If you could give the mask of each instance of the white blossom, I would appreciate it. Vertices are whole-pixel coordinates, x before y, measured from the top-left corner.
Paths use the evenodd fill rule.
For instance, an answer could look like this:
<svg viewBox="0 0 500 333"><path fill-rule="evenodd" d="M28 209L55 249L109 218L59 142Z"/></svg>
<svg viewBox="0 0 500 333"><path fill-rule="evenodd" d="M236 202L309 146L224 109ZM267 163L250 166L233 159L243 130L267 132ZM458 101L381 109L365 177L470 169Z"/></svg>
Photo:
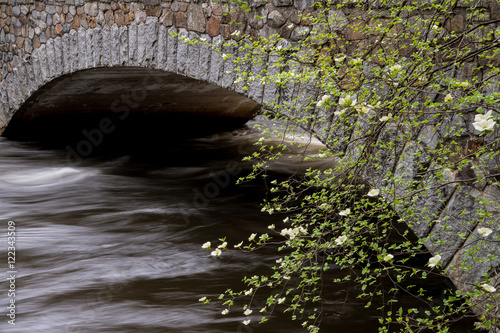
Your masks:
<svg viewBox="0 0 500 333"><path fill-rule="evenodd" d="M338 57L334 59L336 61L334 62L341 63L345 60L346 57L344 56L340 56L342 57Z"/></svg>
<svg viewBox="0 0 500 333"><path fill-rule="evenodd" d="M353 105L354 105L354 101L352 96L348 94L343 97L340 97L339 100L338 104L343 107L347 107Z"/></svg>
<svg viewBox="0 0 500 333"><path fill-rule="evenodd" d="M452 100L453 98L451 94L447 94L444 99L445 103L446 103Z"/></svg>
<svg viewBox="0 0 500 333"><path fill-rule="evenodd" d="M228 309L224 309L221 313L223 315L225 315L229 313L229 310Z"/></svg>
<svg viewBox="0 0 500 333"><path fill-rule="evenodd" d="M275 224L272 224L268 226L268 229L273 230L275 229Z"/></svg>
<svg viewBox="0 0 500 333"><path fill-rule="evenodd" d="M341 216L348 216L351 212L351 211L348 207L347 209L340 211L339 214Z"/></svg>
<svg viewBox="0 0 500 333"><path fill-rule="evenodd" d="M246 296L251 294L253 292L253 288L250 288L250 289L244 292L244 293Z"/></svg>
<svg viewBox="0 0 500 333"><path fill-rule="evenodd" d="M218 248L223 249L225 249L227 245L227 242L224 242L218 246Z"/></svg>
<svg viewBox="0 0 500 333"><path fill-rule="evenodd" d="M291 228L285 228L279 233L283 236L288 236L292 241L298 234L298 230L296 233L295 229Z"/></svg>
<svg viewBox="0 0 500 333"><path fill-rule="evenodd" d="M379 195L380 191L379 189L372 189L366 194L371 197L375 197Z"/></svg>
<svg viewBox="0 0 500 333"><path fill-rule="evenodd" d="M257 235L256 233L252 233L248 239L249 241L253 241Z"/></svg>
<svg viewBox="0 0 500 333"><path fill-rule="evenodd" d="M252 311L251 309L246 309L244 312L244 314L248 316L249 315L253 312Z"/></svg>
<svg viewBox="0 0 500 333"><path fill-rule="evenodd" d="M203 250L204 249L209 249L211 245L211 242L209 241L205 243L202 245Z"/></svg>
<svg viewBox="0 0 500 333"><path fill-rule="evenodd" d="M260 313L265 312L267 311L267 308L266 307L262 308L259 312L262 312Z"/></svg>
<svg viewBox="0 0 500 333"><path fill-rule="evenodd" d="M323 97L321 97L321 98L318 102L318 104L317 104L319 108L323 106L325 103L329 103L330 101L330 97L331 99L330 95L323 95Z"/></svg>
<svg viewBox="0 0 500 333"><path fill-rule="evenodd" d="M387 262L391 261L394 257L392 254L388 254L382 259L386 262Z"/></svg>
<svg viewBox="0 0 500 333"><path fill-rule="evenodd" d="M240 248L242 246L243 242L242 240L241 242L235 245L234 244L234 248Z"/></svg>
<svg viewBox="0 0 500 333"><path fill-rule="evenodd" d="M370 111L369 107L363 104L360 104L355 106L356 111L361 114L366 114Z"/></svg>
<svg viewBox="0 0 500 333"><path fill-rule="evenodd" d="M391 72L398 71L402 69L402 66L398 64L392 66L390 66L389 69Z"/></svg>
<svg viewBox="0 0 500 333"><path fill-rule="evenodd" d="M322 107L324 104L329 102L331 97L329 96L331 95L323 95L321 99L320 98L320 102L319 100L317 104L318 107Z"/></svg>
<svg viewBox="0 0 500 333"><path fill-rule="evenodd" d="M340 116L338 117L342 117L346 112L346 109L342 109L341 111L335 111L334 114Z"/></svg>
<svg viewBox="0 0 500 333"><path fill-rule="evenodd" d="M488 120L492 118L492 110L490 110L485 114L476 114L474 120L476 122L478 122L482 120Z"/></svg>
<svg viewBox="0 0 500 333"><path fill-rule="evenodd" d="M432 268L433 267L434 267L440 262L442 257L440 255L436 255L434 256L429 259L428 266Z"/></svg>
<svg viewBox="0 0 500 333"><path fill-rule="evenodd" d="M240 36L241 34L242 33L238 30L235 31L230 35L235 36Z"/></svg>
<svg viewBox="0 0 500 333"><path fill-rule="evenodd" d="M361 58L356 58L354 59L350 62L354 65L361 65L363 63L363 59Z"/></svg>
<svg viewBox="0 0 500 333"><path fill-rule="evenodd" d="M337 237L335 240L336 245L342 245L347 240L347 236L344 235Z"/></svg>
<svg viewBox="0 0 500 333"><path fill-rule="evenodd" d="M496 288L488 284L482 284L481 287L486 291L490 293L492 293L496 291Z"/></svg>
<svg viewBox="0 0 500 333"><path fill-rule="evenodd" d="M281 298L280 297L277 301L278 304L282 304L285 300L285 297Z"/></svg>
<svg viewBox="0 0 500 333"><path fill-rule="evenodd" d="M481 132L484 131L488 131L493 129L493 128L496 124L496 122L492 119L484 120L484 119L477 122L474 122L473 125L475 129Z"/></svg>
<svg viewBox="0 0 500 333"><path fill-rule="evenodd" d="M488 236L493 232L492 229L488 228L479 228L478 231L478 233L482 235L483 237L487 237Z"/></svg>
<svg viewBox="0 0 500 333"><path fill-rule="evenodd" d="M245 325L250 325L248 324L252 321L250 320L244 320L243 323Z"/></svg>
<svg viewBox="0 0 500 333"><path fill-rule="evenodd" d="M201 297L199 300L199 302L203 302L208 298L204 297Z"/></svg>
<svg viewBox="0 0 500 333"><path fill-rule="evenodd" d="M385 122L390 120L392 117L392 113L390 113L386 116L384 116L379 119L381 122Z"/></svg>
<svg viewBox="0 0 500 333"><path fill-rule="evenodd" d="M218 248L216 249L210 253L212 254L210 255L217 257L221 255L222 251Z"/></svg>
<svg viewBox="0 0 500 333"><path fill-rule="evenodd" d="M293 23L289 25L288 24L287 28L292 29L294 28L294 24Z"/></svg>

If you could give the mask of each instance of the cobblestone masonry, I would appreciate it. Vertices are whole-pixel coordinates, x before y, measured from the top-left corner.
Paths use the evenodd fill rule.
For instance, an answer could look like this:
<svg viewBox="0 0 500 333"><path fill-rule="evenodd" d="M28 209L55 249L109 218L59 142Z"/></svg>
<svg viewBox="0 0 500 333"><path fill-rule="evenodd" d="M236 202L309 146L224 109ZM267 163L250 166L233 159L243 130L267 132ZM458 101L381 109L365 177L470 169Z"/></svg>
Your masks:
<svg viewBox="0 0 500 333"><path fill-rule="evenodd" d="M89 68L115 66L137 66L169 71L214 84L245 95L260 104L289 100L308 87L279 90L274 86L253 85L249 91L243 91L228 72L234 67L230 61L224 61L220 54L202 45L188 45L170 33L190 38L207 40L216 45L222 41L240 38L231 34L237 30L255 36L265 37L278 33L292 43L306 36L310 31L310 22L301 18L301 14L311 13L311 0L271 0L264 3L253 1L250 12L237 11L232 13L219 2L189 0L97 1L70 0L60 1L0 0L0 134L23 102L39 88L59 76ZM414 219L407 222L419 237L431 236L427 244L432 253L441 253L445 266L458 262L467 248L459 249L467 242L473 241L478 236L477 229L482 225L469 225L469 221L477 215L476 208L487 209L498 222L499 207L481 203L477 199L500 199L500 190L498 186L481 183L465 182L463 186L452 185L426 194L420 199L433 204L431 210L421 213L435 217L436 222L433 226L421 225ZM430 126L417 135L423 141L401 148L396 174L410 179L415 177L419 166L419 156L440 137L439 128ZM472 283L478 282L488 267L472 264L472 269L460 270L449 277ZM324 141L341 134L331 127L331 121L326 114L324 120L310 129ZM483 6L489 19L500 18L500 7L496 1L478 1L478 7ZM450 171L448 178L463 181L479 172L478 166L471 165L467 173ZM331 28L344 35L349 40L364 38L354 30L340 24ZM487 173L499 172L499 160L488 160L481 170ZM447 24L447 28L461 29L465 23L464 14L460 14ZM458 126L472 129L471 118L451 119ZM493 261L498 290L500 288L500 258ZM488 254L498 255L499 245L492 245ZM490 141L499 136L498 125L496 131L485 138ZM394 157L386 156L387 162L394 163ZM437 238L445 240L445 244L433 242ZM403 216L405 207L396 207ZM346 154L356 153L345 147ZM345 16L342 11L335 11L336 15ZM365 174L366 179L372 179L369 174ZM498 230L491 236L500 234ZM374 186L385 186L381 183Z"/></svg>

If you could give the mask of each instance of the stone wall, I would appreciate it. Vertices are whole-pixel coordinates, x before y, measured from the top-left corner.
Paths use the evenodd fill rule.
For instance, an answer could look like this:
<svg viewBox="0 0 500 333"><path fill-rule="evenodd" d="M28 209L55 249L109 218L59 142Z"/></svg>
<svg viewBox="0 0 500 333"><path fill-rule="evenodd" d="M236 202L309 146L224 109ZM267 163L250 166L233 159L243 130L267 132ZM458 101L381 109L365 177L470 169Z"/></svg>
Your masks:
<svg viewBox="0 0 500 333"><path fill-rule="evenodd" d="M29 55L34 50L47 43L48 40L63 36L73 31L116 26L121 31L126 27L133 25L138 26L154 21L167 28L173 27L199 34L206 34L212 38L218 36L226 40L239 37L230 35L237 30L255 36L267 36L279 32L283 37L297 40L304 37L304 27L310 22L301 19L300 15L309 13L312 1L277 0L256 5L253 11L246 13L240 10L230 13L230 9L221 2L203 1L198 2L146 0L140 1L111 1L107 0L95 1L72 0L60 1L18 1L0 0L0 50L2 54L0 83L23 59L23 55ZM20 58L13 60L16 55Z"/></svg>

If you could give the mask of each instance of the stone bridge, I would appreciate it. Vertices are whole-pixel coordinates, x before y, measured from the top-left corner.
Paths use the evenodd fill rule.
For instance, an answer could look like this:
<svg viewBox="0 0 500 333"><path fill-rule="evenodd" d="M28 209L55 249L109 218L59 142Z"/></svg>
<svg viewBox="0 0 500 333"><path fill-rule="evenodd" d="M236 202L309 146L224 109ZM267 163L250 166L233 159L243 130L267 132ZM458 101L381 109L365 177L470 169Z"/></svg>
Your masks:
<svg viewBox="0 0 500 333"><path fill-rule="evenodd" d="M250 12L231 11L219 2L173 0L113 1L54 0L48 1L0 0L0 133L16 135L62 131L67 118L86 120L103 133L111 132L115 121L140 113L158 115L168 113L191 120L195 113L200 119L200 127L221 125L222 116L226 121L222 126L238 124L250 119L260 107L295 98L301 92L303 102L318 97L304 89L279 90L275 85L254 84L247 90L235 82L234 63L224 56L237 50L228 41L240 40L237 31L256 38L279 34L293 44L310 34L310 22L300 17L311 12L312 0L274 0L261 3L256 0ZM408 224L419 237L431 236L426 244L432 253L441 253L445 267L456 264L467 250L464 245L478 238L477 228L493 221L498 225L500 189L497 185L465 181L476 177L473 165L464 172L449 172L448 179L460 181L433 192L427 190L421 198L430 208L420 214L435 217L434 225L420 225L418 219L408 220ZM405 147L394 162L398 167L395 174L411 179L416 177L418 166L414 159L434 140L425 138L440 134L430 126L420 133L421 143ZM500 281L500 259L496 258L489 267L472 263L473 268L456 270L450 278L455 281L465 281L472 284L481 280L481 275L491 268L490 275L495 276L498 290ZM337 133L329 115L309 128L326 144L342 133ZM87 144L73 147L79 156L89 155L93 148ZM348 40L357 38L355 30L337 26ZM489 160L485 168L492 173L498 172L499 160ZM477 218L480 207L491 213L479 223L469 224ZM481 255L498 255L498 246ZM405 207L396 207L401 216L405 218ZM498 203L494 205L480 201L490 198ZM363 176L367 179L374 179L368 170ZM167 125L161 116L158 120L159 126ZM191 43L195 40L207 41L213 48L204 43ZM173 130L179 127L180 122L169 126ZM385 186L382 181L373 185L379 187ZM492 5L491 16L498 9ZM500 234L499 227L491 237ZM267 70L257 66L253 70ZM470 120L462 125L470 127ZM350 147L343 147L348 155ZM434 242L438 238L445 242Z"/></svg>

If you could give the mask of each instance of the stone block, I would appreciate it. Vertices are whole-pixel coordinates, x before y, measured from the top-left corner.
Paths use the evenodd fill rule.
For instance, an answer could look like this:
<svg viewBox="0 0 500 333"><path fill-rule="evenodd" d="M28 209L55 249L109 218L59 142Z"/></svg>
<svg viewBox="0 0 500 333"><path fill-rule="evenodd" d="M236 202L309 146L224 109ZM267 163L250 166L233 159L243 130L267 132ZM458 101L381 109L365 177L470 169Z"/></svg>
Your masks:
<svg viewBox="0 0 500 333"><path fill-rule="evenodd" d="M16 84L17 93L20 99L22 105L25 101L29 96L28 85L28 83L26 69L24 65L25 64L20 64L14 72L14 77Z"/></svg>
<svg viewBox="0 0 500 333"><path fill-rule="evenodd" d="M55 64L55 76L57 77L61 76L64 72L63 61L63 45L61 37L57 36L54 40L54 46L53 44L54 49L54 53L55 57L54 57L53 61Z"/></svg>
<svg viewBox="0 0 500 333"><path fill-rule="evenodd" d="M210 37L214 37L220 34L221 23L218 17L212 16L209 20L207 24L207 30L206 28L207 33Z"/></svg>
<svg viewBox="0 0 500 333"><path fill-rule="evenodd" d="M177 69L177 42L178 44L177 35L177 29L174 27L172 27L168 29L167 38L167 67L168 71L175 73Z"/></svg>
<svg viewBox="0 0 500 333"><path fill-rule="evenodd" d="M234 90L234 82L236 78L234 71L235 67L234 60L238 57L237 50L237 46L235 42L231 40L225 42L222 49L224 54L232 56L224 61L223 72L222 87L232 90Z"/></svg>
<svg viewBox="0 0 500 333"><path fill-rule="evenodd" d="M48 63L47 59L46 46L45 44L42 44L38 50L39 61L40 67L40 77L41 85L42 85L48 82L50 77Z"/></svg>
<svg viewBox="0 0 500 333"><path fill-rule="evenodd" d="M151 64L155 63L155 58L157 51L156 51L158 39L158 17L149 17L146 19L145 32L145 38L146 54L145 56L146 64Z"/></svg>
<svg viewBox="0 0 500 333"><path fill-rule="evenodd" d="M42 76L42 72L40 66L40 61L39 57L40 49L35 49L31 55L31 60L33 64L33 72L35 75L35 83L37 88L38 88L42 85L43 81Z"/></svg>
<svg viewBox="0 0 500 333"><path fill-rule="evenodd" d="M491 218L484 219L470 234L465 242L465 246L457 251L446 268L448 272L448 276L464 288L465 284L477 282L484 280L483 274L490 274L500 267L500 248L499 244L500 236L500 230L498 227L500 220L499 215L495 215ZM477 231L481 228L490 228L493 232L487 236L483 236Z"/></svg>
<svg viewBox="0 0 500 333"><path fill-rule="evenodd" d="M130 64L129 59L129 53L128 55L129 50L128 39L129 41L128 31L128 27L124 26L123 27L119 27L119 38L120 52L119 56L120 60L120 64L121 66L128 65Z"/></svg>
<svg viewBox="0 0 500 333"><path fill-rule="evenodd" d="M412 205L413 211L403 205L396 208L406 223L419 238L423 238L429 235L431 229L439 218L443 211L447 203L456 190L458 184L454 183L450 183L453 179L453 173L449 170L444 170L442 177L437 177L432 173L427 174L422 178L416 191L419 191L418 195ZM433 169L437 165L431 164L430 169Z"/></svg>
<svg viewBox="0 0 500 333"><path fill-rule="evenodd" d="M28 84L27 85L28 93L27 95L29 96L37 90L38 88L36 81L33 64L33 60L28 61L30 62L25 62L24 65L26 68L27 80Z"/></svg>
<svg viewBox="0 0 500 333"><path fill-rule="evenodd" d="M129 64L133 66L137 66L139 62L138 61L138 36L137 25L133 21L128 28L128 39L129 53L128 51L129 59Z"/></svg>
<svg viewBox="0 0 500 333"><path fill-rule="evenodd" d="M185 13L183 12L179 12L175 13L175 23L176 27L180 29L181 28L187 29L188 27L187 21L187 17Z"/></svg>
<svg viewBox="0 0 500 333"><path fill-rule="evenodd" d="M185 75L187 70L188 45L187 44L183 39L188 38L189 34L187 30L181 28L179 31L177 49L177 73Z"/></svg>
<svg viewBox="0 0 500 333"><path fill-rule="evenodd" d="M212 41L209 35L201 35L200 41L200 46L199 65L198 63L199 69L199 79L208 82L210 73L211 59L211 50L210 46Z"/></svg>
<svg viewBox="0 0 500 333"><path fill-rule="evenodd" d="M7 92L9 101L9 105L10 107L9 111L13 111L18 109L18 108L22 103L22 96L20 96L19 91L16 87L18 83L16 81L14 77L15 73L9 73L9 74L6 78L5 83L7 86Z"/></svg>
<svg viewBox="0 0 500 333"><path fill-rule="evenodd" d="M199 42L197 43L188 45L188 51L187 68L186 75L192 78L198 79L200 74L199 60L200 56L200 46ZM199 35L194 32L189 32L189 37L190 41L199 41L200 39Z"/></svg>
<svg viewBox="0 0 500 333"><path fill-rule="evenodd" d="M455 255L455 253L459 250L476 227L479 221L479 217L477 210L482 208L479 202L476 201L480 194L476 190L469 186L461 186L455 191L430 232L429 237L424 243L431 253L436 254L441 254L443 265L446 266Z"/></svg>
<svg viewBox="0 0 500 333"><path fill-rule="evenodd" d="M114 24L111 27L110 31L111 51L111 65L114 66L118 66L120 63L120 45L119 40L120 42L119 36L120 36L119 32L119 28L118 25Z"/></svg>
<svg viewBox="0 0 500 333"><path fill-rule="evenodd" d="M4 80L0 85L0 115L4 115L8 112L9 108L9 103L7 91L6 83ZM0 128L3 128L6 124L2 123L1 125L0 123Z"/></svg>
<svg viewBox="0 0 500 333"><path fill-rule="evenodd" d="M314 0L294 0L294 6L299 9L307 9L311 7L315 2Z"/></svg>
<svg viewBox="0 0 500 333"><path fill-rule="evenodd" d="M256 58L257 62L251 65L251 72L254 77L254 79L249 85L248 97L259 104L263 104L264 84L262 84L257 76L260 75L264 76L265 72L263 71L267 68L263 64L267 63L268 60L267 55L260 55L261 59L257 59Z"/></svg>
<svg viewBox="0 0 500 333"><path fill-rule="evenodd" d="M329 13L329 18L328 18L331 31L337 32L341 32L342 31L346 28L348 24L348 20L347 17L342 10L330 10Z"/></svg>
<svg viewBox="0 0 500 333"><path fill-rule="evenodd" d="M54 50L53 39L49 39L45 45L46 45L47 58L49 59L48 64L48 68L49 78L52 79L56 77L55 60L55 54Z"/></svg>
<svg viewBox="0 0 500 333"><path fill-rule="evenodd" d="M108 25L104 25L102 29L102 64L105 66L110 66L111 64L111 41L110 37L111 31L110 33L110 28Z"/></svg>
<svg viewBox="0 0 500 333"><path fill-rule="evenodd" d="M69 34L65 34L62 36L63 58L63 71L66 75L67 74L71 72L70 55L70 49L71 47L70 42L70 38Z"/></svg>
<svg viewBox="0 0 500 333"><path fill-rule="evenodd" d="M202 6L198 4L191 4L187 12L187 24L188 30L200 33L204 33L205 31L206 21L205 16L203 12Z"/></svg>
<svg viewBox="0 0 500 333"><path fill-rule="evenodd" d="M145 62L146 52L146 26L143 24L139 24L137 27L137 65L139 66L143 66Z"/></svg>
<svg viewBox="0 0 500 333"><path fill-rule="evenodd" d="M159 69L166 69L166 63L167 41L167 30L165 26L160 24L158 28L158 36L157 53L156 53L154 66Z"/></svg>
<svg viewBox="0 0 500 333"><path fill-rule="evenodd" d="M93 67L93 36L94 32L93 29L86 29L86 60L87 68Z"/></svg>
<svg viewBox="0 0 500 333"><path fill-rule="evenodd" d="M294 28L290 36L290 39L293 41L300 41L306 39L309 34L310 30L310 27L303 26L299 26L299 27Z"/></svg>
<svg viewBox="0 0 500 333"><path fill-rule="evenodd" d="M224 66L223 62L223 58L221 54L222 50L222 45L224 41L220 35L213 38L212 41L213 48L211 52L211 58L210 69L209 82L216 84L221 86L221 82L223 75L223 70Z"/></svg>
<svg viewBox="0 0 500 333"><path fill-rule="evenodd" d="M100 66L102 63L102 48L103 50L102 30L100 27L96 27L94 30L92 41L93 48L92 61L92 66L95 67Z"/></svg>
<svg viewBox="0 0 500 333"><path fill-rule="evenodd" d="M240 79L239 80L235 73L234 80L236 81L233 83L234 91L235 91L240 94L247 96L248 94L248 84L246 80L246 77L240 77ZM241 75L241 72L250 72L251 68L251 64L246 62L242 62L237 65L241 68L240 73ZM241 59L243 59L252 51L248 50L244 50L244 49L240 47L237 52L236 56L237 56Z"/></svg>
<svg viewBox="0 0 500 333"><path fill-rule="evenodd" d="M286 23L286 18L278 11L277 10L273 10L268 16L268 23L271 27L275 28L279 28L284 25L285 21Z"/></svg>
<svg viewBox="0 0 500 333"><path fill-rule="evenodd" d="M273 108L273 106L278 104L279 100L279 88L278 84L266 82L264 86L263 100L262 103L264 106ZM267 72L272 78L280 72L281 72L281 68L279 65L279 56L275 55L270 55L268 59L267 66Z"/></svg>
<svg viewBox="0 0 500 333"><path fill-rule="evenodd" d="M272 2L275 7L292 6L294 4L294 0L272 0Z"/></svg>
<svg viewBox="0 0 500 333"><path fill-rule="evenodd" d="M78 66L77 70L85 69L87 65L87 57L86 52L87 54L86 45L86 30L82 27L80 27L78 31L78 55L79 59Z"/></svg>

